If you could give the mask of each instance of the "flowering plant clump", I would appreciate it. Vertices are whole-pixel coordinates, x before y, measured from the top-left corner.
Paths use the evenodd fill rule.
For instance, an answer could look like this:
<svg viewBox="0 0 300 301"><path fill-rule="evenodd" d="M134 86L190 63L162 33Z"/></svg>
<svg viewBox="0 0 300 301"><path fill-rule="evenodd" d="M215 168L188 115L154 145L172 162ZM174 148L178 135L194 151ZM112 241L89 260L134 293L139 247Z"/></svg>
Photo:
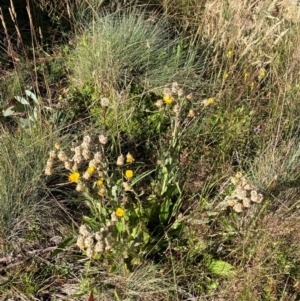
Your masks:
<svg viewBox="0 0 300 301"><path fill-rule="evenodd" d="M77 238L77 245L84 254L91 259L112 258L123 258L131 264L139 264L143 256L151 251L158 241L162 241L166 228L174 233L180 232L181 223L177 218L181 208L183 192L181 188L183 183L182 172L180 168L181 141L180 137L182 133L195 119L196 115L193 109L189 107L193 98L191 94L187 94L175 81L170 88L166 87L157 110L153 112L153 120L156 120L157 128L161 128L160 124L168 124L168 131L165 141L160 144L155 142L157 164L149 170L145 169L146 164L137 163L132 152L120 153L121 145L110 144L115 138L110 139L105 134L97 137L84 136L81 143L71 145L70 150L59 148L51 151L45 169L45 174L50 176L54 171L55 162L62 164L69 173L68 179L70 183L76 184L75 189L78 193L79 199L83 201L89 209L89 216L83 216L83 222ZM109 103L102 99L103 104ZM105 110L109 110L109 107L105 106ZM147 190L143 189L147 184ZM110 151L115 148L115 152Z"/></svg>

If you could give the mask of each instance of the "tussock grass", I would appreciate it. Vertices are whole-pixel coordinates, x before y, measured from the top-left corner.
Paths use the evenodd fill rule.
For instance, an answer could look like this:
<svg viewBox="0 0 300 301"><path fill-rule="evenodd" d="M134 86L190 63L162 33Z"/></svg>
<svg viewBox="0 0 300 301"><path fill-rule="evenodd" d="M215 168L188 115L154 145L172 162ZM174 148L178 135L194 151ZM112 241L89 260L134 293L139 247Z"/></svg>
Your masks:
<svg viewBox="0 0 300 301"><path fill-rule="evenodd" d="M89 78L99 90L101 94L112 88L119 89L124 89L131 84L135 84L142 85L146 88L152 88L166 84L175 78L180 82L185 83L188 77L192 74L194 65L195 51L186 52L183 40L172 31L165 18L157 18L137 10L129 13L110 14L105 16L100 16L87 26L77 38L76 45L71 61L71 68L74 72L73 76L76 84L83 85Z"/></svg>
<svg viewBox="0 0 300 301"><path fill-rule="evenodd" d="M35 229L39 229L37 235L48 236L47 231L53 232L45 227L54 216L56 210L53 210L53 204L48 201L49 194L44 182L44 161L47 159L49 148L54 143L55 135L50 131L38 128L30 130L20 130L14 135L3 130L2 128L0 139L1 150L0 185L0 197L1 211L0 216L1 242L18 242L19 239L26 241L26 237L30 240L29 236L31 236Z"/></svg>

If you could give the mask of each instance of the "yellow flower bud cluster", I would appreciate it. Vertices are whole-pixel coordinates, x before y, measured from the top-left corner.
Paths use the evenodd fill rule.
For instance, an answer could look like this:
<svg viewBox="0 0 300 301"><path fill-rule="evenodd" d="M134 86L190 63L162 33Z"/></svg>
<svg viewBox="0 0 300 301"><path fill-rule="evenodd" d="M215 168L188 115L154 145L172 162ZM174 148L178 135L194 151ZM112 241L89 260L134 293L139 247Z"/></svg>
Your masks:
<svg viewBox="0 0 300 301"><path fill-rule="evenodd" d="M243 212L243 210L251 207L253 203L261 203L263 200L263 196L262 194L257 192L254 188L247 180L242 174L241 172L237 172L235 176L231 178L231 182L235 187L235 188L233 192L230 196L225 197L224 201L222 202L225 208L228 207L232 207L232 208L235 212L239 213Z"/></svg>
<svg viewBox="0 0 300 301"><path fill-rule="evenodd" d="M77 240L77 245L82 252L85 252L88 258L93 258L95 254L99 254L112 249L114 241L113 233L115 229L115 225L118 219L114 211L111 215L111 219L106 226L101 228L99 232L92 232L85 224L81 225L79 229L79 234Z"/></svg>

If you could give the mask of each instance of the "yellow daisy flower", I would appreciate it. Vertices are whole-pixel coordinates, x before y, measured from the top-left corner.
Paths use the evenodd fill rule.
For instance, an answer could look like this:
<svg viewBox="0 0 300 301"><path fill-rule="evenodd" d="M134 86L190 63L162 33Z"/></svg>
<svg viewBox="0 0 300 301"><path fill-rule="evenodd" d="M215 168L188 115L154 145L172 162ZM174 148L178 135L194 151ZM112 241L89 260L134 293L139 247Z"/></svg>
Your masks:
<svg viewBox="0 0 300 301"><path fill-rule="evenodd" d="M174 100L174 99L170 94L167 94L163 95L163 101L167 104L171 104Z"/></svg>
<svg viewBox="0 0 300 301"><path fill-rule="evenodd" d="M131 170L126 170L125 173L126 178L131 179L133 176L133 171Z"/></svg>
<svg viewBox="0 0 300 301"><path fill-rule="evenodd" d="M124 209L123 209L119 207L119 209L118 207L115 213L117 217L123 217L124 215Z"/></svg>
<svg viewBox="0 0 300 301"><path fill-rule="evenodd" d="M68 178L69 182L76 183L78 183L80 176L81 175L77 172L72 172L74 173L70 173Z"/></svg>
<svg viewBox="0 0 300 301"><path fill-rule="evenodd" d="M95 172L95 167L94 166L90 166L88 167L86 172L90 174L93 174L94 170Z"/></svg>
<svg viewBox="0 0 300 301"><path fill-rule="evenodd" d="M98 186L102 186L103 184L103 180L99 179L98 179L96 183L97 183Z"/></svg>

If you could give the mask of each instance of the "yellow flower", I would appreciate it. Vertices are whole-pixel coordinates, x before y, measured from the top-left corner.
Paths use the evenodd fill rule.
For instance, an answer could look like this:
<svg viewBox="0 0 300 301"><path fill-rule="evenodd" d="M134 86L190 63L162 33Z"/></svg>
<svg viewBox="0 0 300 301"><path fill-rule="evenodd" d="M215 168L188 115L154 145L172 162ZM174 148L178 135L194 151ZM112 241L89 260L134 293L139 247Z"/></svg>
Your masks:
<svg viewBox="0 0 300 301"><path fill-rule="evenodd" d="M90 174L93 174L94 170L95 172L95 167L94 166L90 166L88 167L86 172Z"/></svg>
<svg viewBox="0 0 300 301"><path fill-rule="evenodd" d="M205 107L206 107L214 103L215 99L214 101L214 98L210 98L203 100L202 103L204 106Z"/></svg>
<svg viewBox="0 0 300 301"><path fill-rule="evenodd" d="M174 99L170 94L167 94L163 95L163 101L167 104L171 104L174 100Z"/></svg>
<svg viewBox="0 0 300 301"><path fill-rule="evenodd" d="M223 75L224 79L226 79L230 76L229 75L228 73L224 73L224 77Z"/></svg>
<svg viewBox="0 0 300 301"><path fill-rule="evenodd" d="M78 172L74 172L68 175L70 176L68 178L70 182L74 183L78 183L79 177L80 179L80 174Z"/></svg>
<svg viewBox="0 0 300 301"><path fill-rule="evenodd" d="M131 170L126 170L125 173L126 178L131 179L133 176L133 171Z"/></svg>
<svg viewBox="0 0 300 301"><path fill-rule="evenodd" d="M248 76L249 78L249 73L247 72L245 72L244 75L244 80L247 80Z"/></svg>
<svg viewBox="0 0 300 301"><path fill-rule="evenodd" d="M123 209L119 207L119 209L118 207L115 213L117 217L123 217L124 215L124 209Z"/></svg>
<svg viewBox="0 0 300 301"><path fill-rule="evenodd" d="M229 58L233 55L233 51L232 50L228 50L227 55L228 59Z"/></svg>
<svg viewBox="0 0 300 301"><path fill-rule="evenodd" d="M251 82L250 85L251 91L254 87L255 83L253 82Z"/></svg>
<svg viewBox="0 0 300 301"><path fill-rule="evenodd" d="M98 186L102 186L103 185L103 181L100 179L98 179L96 183L97 183Z"/></svg>
<svg viewBox="0 0 300 301"><path fill-rule="evenodd" d="M60 149L60 145L57 141L54 146L58 151Z"/></svg>
<svg viewBox="0 0 300 301"><path fill-rule="evenodd" d="M258 75L259 79L260 79L264 78L266 75L266 74L265 70L261 69L259 73L259 77Z"/></svg>
<svg viewBox="0 0 300 301"><path fill-rule="evenodd" d="M133 163L135 160L133 156L129 153L126 155L126 162L129 163Z"/></svg>

